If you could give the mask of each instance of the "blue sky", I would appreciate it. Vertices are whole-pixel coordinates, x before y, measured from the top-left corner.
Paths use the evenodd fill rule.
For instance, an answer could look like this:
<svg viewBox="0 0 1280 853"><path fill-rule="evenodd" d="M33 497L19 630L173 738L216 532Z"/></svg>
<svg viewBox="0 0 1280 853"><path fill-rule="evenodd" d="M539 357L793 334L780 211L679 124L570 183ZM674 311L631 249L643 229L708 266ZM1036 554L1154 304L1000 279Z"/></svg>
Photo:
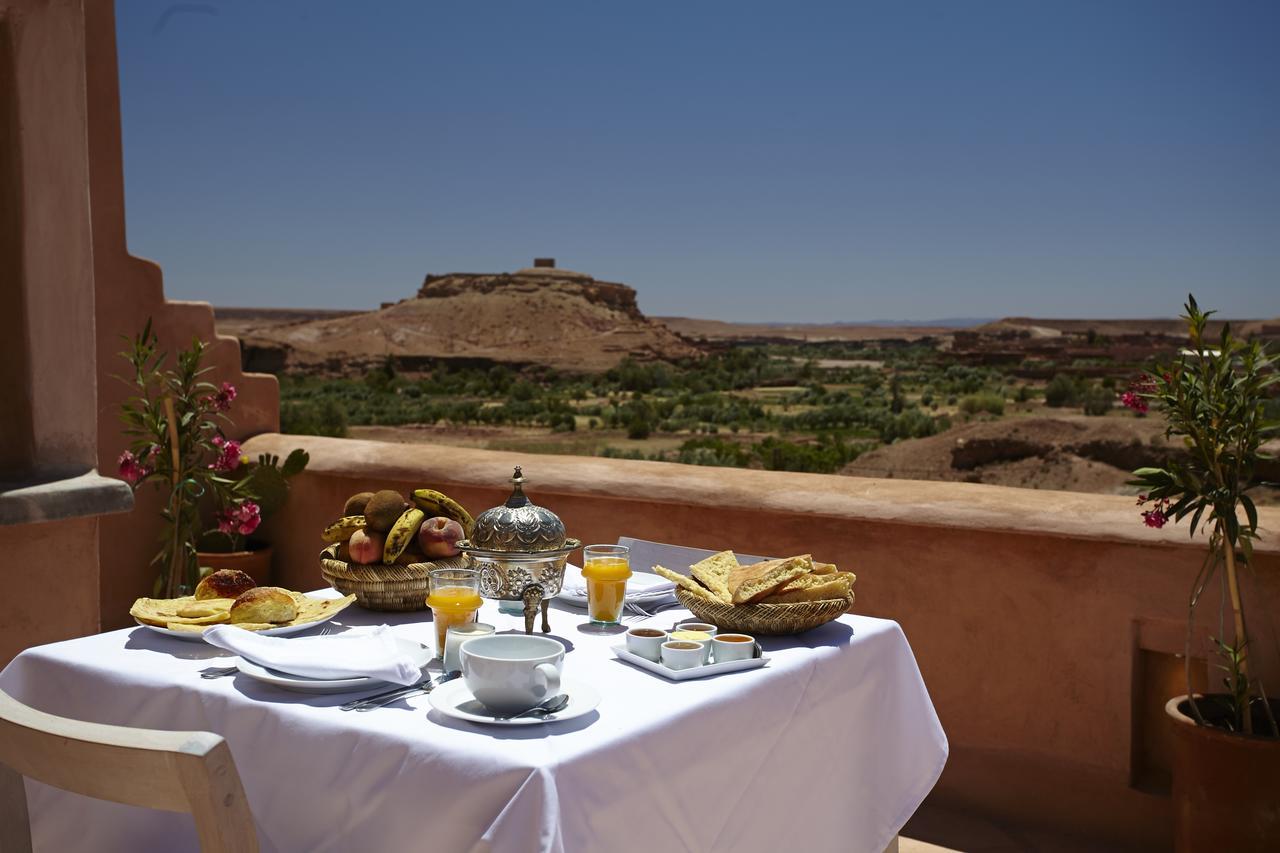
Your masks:
<svg viewBox="0 0 1280 853"><path fill-rule="evenodd" d="M121 0L117 9L130 248L162 264L170 297L248 306L367 307L412 294L426 272L512 270L548 254L564 266L635 286L645 312L739 320L811 321L1018 315L1098 317L1175 315L1188 291L1231 316L1275 316L1280 309L1280 2L1155 0L863 2L623 2L262 2L180 3Z"/></svg>

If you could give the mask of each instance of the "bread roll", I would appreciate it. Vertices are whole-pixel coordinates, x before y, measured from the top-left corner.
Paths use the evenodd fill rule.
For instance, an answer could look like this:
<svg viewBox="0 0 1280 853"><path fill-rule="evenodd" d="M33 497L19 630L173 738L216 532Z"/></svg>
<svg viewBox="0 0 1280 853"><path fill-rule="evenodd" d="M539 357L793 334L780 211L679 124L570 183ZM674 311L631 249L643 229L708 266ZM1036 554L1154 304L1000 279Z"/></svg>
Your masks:
<svg viewBox="0 0 1280 853"><path fill-rule="evenodd" d="M240 595L232 606L230 612L230 623L280 623L293 621L299 613L293 595L286 590L276 587L256 587Z"/></svg>
<svg viewBox="0 0 1280 853"><path fill-rule="evenodd" d="M201 580L195 590L194 597L198 600L214 599L219 598L236 599L245 592L257 586L251 577L242 571L231 569L223 569L211 573Z"/></svg>

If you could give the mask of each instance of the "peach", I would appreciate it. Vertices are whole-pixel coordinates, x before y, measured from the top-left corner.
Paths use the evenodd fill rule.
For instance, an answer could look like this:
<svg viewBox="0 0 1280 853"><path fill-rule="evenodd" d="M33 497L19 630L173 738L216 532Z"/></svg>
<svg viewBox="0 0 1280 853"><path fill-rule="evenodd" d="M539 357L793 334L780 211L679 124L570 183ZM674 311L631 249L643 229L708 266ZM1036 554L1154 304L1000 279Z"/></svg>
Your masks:
<svg viewBox="0 0 1280 853"><path fill-rule="evenodd" d="M457 556L460 552L455 543L465 538L464 530L457 521L444 517L434 517L424 521L418 533L418 542L424 554L430 559L439 559Z"/></svg>
<svg viewBox="0 0 1280 853"><path fill-rule="evenodd" d="M381 562L385 540L383 534L363 529L354 532L348 541L348 547L352 561L361 564L369 564Z"/></svg>

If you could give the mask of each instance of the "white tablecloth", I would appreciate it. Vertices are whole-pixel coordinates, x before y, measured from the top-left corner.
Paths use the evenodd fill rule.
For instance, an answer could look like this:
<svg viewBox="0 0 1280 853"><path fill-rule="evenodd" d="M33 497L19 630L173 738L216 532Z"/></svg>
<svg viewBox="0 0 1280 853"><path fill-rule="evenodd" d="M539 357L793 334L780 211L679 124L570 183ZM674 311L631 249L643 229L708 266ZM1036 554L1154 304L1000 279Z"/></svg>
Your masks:
<svg viewBox="0 0 1280 853"><path fill-rule="evenodd" d="M672 683L614 659L608 648L623 638L588 634L581 611L552 609L552 633L571 644L564 675L594 684L604 698L596 713L574 720L521 729L484 727L441 717L422 695L370 713L342 712L337 706L352 697L295 694L239 676L204 681L200 669L227 663L223 652L205 644L169 638L139 627L28 649L0 673L0 688L40 710L95 722L170 729L208 730L226 736L245 785L264 851L492 851L498 853L581 851L844 851L881 853L932 788L947 757L948 746L906 639L895 622L850 615L798 638L761 638L772 661L765 669ZM35 845L39 851L196 850L190 817L93 801L28 782ZM398 633L431 643L429 614L375 614L352 606L335 620L340 625L392 624ZM487 602L481 618L506 631L518 623ZM686 612L672 609L652 619L664 628Z"/></svg>

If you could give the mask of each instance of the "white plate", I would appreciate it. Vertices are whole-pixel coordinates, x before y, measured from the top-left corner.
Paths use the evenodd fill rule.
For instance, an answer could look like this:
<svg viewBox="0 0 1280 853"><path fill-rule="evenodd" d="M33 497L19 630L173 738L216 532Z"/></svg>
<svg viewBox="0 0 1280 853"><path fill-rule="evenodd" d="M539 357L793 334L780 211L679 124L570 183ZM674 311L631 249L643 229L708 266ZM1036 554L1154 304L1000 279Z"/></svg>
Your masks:
<svg viewBox="0 0 1280 853"><path fill-rule="evenodd" d="M310 622L272 628L254 632L261 636L284 636L302 632L322 625L344 610L348 604L331 612L326 619ZM143 627L164 635L186 640L203 641L203 632L198 633L173 630L165 627L149 625L135 619L136 624ZM332 597L327 595L308 595L308 597L319 598L327 598ZM213 623L217 624L231 624L229 623Z"/></svg>
<svg viewBox="0 0 1280 853"><path fill-rule="evenodd" d="M717 663L712 663L681 670L672 669L660 663L651 661L629 651L624 644L610 646L616 657L626 662L668 679L679 681L706 677L718 674L742 671L763 667L771 659L761 653L755 658Z"/></svg>
<svg viewBox="0 0 1280 853"><path fill-rule="evenodd" d="M649 591L651 587L662 585L669 586L670 582L658 575L646 572L634 572L627 582L626 593L629 601L653 603L663 599L675 600L674 590L670 589L654 591ZM564 579L561 590L556 597L561 600L580 606L586 607L585 583L581 568L570 564L566 564Z"/></svg>
<svg viewBox="0 0 1280 853"><path fill-rule="evenodd" d="M315 679L291 674L268 668L243 658L235 658L236 664L241 674L262 682L294 691L312 693L329 693L350 692L378 687L387 682L364 676L344 679ZM401 637L395 637L399 650L414 657L414 662L420 669L425 668L433 657L431 649L419 642Z"/></svg>
<svg viewBox="0 0 1280 853"><path fill-rule="evenodd" d="M433 690L428 696L431 706L446 716L480 724L504 726L520 726L539 725L568 720L590 713L599 705L601 698L598 692L587 684L572 679L562 678L562 692L569 694L570 701L566 708L547 719L534 716L500 721L497 716L475 700L463 679L449 681Z"/></svg>

